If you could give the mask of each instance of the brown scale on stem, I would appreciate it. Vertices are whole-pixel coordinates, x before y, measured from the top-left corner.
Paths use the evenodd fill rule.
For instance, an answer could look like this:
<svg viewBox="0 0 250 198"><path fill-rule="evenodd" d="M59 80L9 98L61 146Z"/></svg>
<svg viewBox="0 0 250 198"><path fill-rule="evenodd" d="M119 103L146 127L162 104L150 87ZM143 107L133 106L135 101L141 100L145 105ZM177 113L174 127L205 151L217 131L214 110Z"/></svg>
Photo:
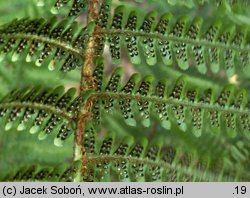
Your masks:
<svg viewBox="0 0 250 198"><path fill-rule="evenodd" d="M97 40L102 38L101 33L101 27L97 26L99 25L97 23L96 26L92 35L90 38L85 51L83 55L84 61L85 59L84 64L82 68L82 78L83 76L81 83L81 91L83 91L94 88L94 80L92 76L92 70L94 63L93 63L95 56L95 50L98 46ZM99 0L88 0L89 5L88 14L88 22L95 21L99 20L98 7L99 9Z"/></svg>

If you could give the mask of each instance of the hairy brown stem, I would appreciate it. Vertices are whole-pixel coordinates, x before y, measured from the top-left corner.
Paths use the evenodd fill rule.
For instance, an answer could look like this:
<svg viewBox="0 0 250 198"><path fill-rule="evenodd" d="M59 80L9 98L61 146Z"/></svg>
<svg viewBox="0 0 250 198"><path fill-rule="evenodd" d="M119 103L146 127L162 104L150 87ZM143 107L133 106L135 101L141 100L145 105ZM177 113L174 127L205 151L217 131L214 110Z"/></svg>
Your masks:
<svg viewBox="0 0 250 198"><path fill-rule="evenodd" d="M76 176L75 181L79 181L83 173L86 177L87 171L87 158L84 146L83 147L84 136L84 132L85 124L88 120L90 118L91 112L91 103L86 103L83 108L79 111L78 116L77 126L75 138L74 160L80 160L82 161L82 165L81 172L79 172ZM94 32L91 36L86 46L86 48L83 55L84 59L84 63L82 67L81 73L80 92L81 93L89 89L93 88L92 72L94 56L95 54L95 44L96 30L94 30ZM88 4L88 9L87 22L89 23L98 19L98 11L99 5L101 0L87 0Z"/></svg>

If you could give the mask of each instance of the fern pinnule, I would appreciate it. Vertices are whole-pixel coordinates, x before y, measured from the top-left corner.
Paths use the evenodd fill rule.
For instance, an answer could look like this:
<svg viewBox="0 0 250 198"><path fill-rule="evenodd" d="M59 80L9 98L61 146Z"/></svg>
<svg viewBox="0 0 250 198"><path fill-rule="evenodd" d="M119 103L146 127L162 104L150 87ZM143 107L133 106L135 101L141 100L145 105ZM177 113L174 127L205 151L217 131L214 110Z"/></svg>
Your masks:
<svg viewBox="0 0 250 198"><path fill-rule="evenodd" d="M58 14L59 10L63 7L69 7L70 5L69 13L68 11L68 16L72 17L76 17L77 16L82 12L84 11L87 6L87 0L56 0L54 7L51 10L52 13L54 14Z"/></svg>
<svg viewBox="0 0 250 198"><path fill-rule="evenodd" d="M3 59L6 54L12 53L12 61L16 61L20 57L26 56L26 61L30 62L36 60L36 65L40 66L46 62L50 70L54 70L56 66L61 66L60 70L66 72L82 66L83 58L83 52L90 35L93 30L94 24L90 24L86 27L80 30L76 22L70 24L68 20L58 22L55 17L48 20L42 19L37 19L33 20L29 19L15 20L0 29L1 59Z"/></svg>
<svg viewBox="0 0 250 198"><path fill-rule="evenodd" d="M103 0L100 6L100 7L99 11L98 16L95 22L96 24L95 39L95 43L99 45L96 45L95 48L95 56L101 56L103 53L104 48L105 44L106 36L101 34L100 31L101 28L107 28L109 24L110 20L111 4L111 0Z"/></svg>
<svg viewBox="0 0 250 198"><path fill-rule="evenodd" d="M113 60L114 63L119 63L120 58L121 54L121 43L120 41L121 39L119 35L114 35L116 36L110 36L108 39L109 44L110 42L110 50ZM124 24L124 15L123 17L125 7L124 6L120 6L115 9L114 17L113 17L114 19L111 25L111 28L114 29L122 29L122 25Z"/></svg>
<svg viewBox="0 0 250 198"><path fill-rule="evenodd" d="M142 55L146 60L147 64L154 65L158 62L158 54L166 65L172 65L177 63L181 69L186 70L193 64L200 73L206 73L210 70L214 73L218 73L220 69L225 71L229 77L236 73L236 71L249 68L249 30L244 27L231 25L228 29L224 27L220 21L212 20L210 27L203 27L203 20L200 16L192 20L188 17L184 16L174 21L172 14L170 13L163 14L157 22L157 14L154 12L147 13L141 24L139 21L137 11L128 12L124 6L119 6L115 11L112 21L108 27L102 27L101 32L105 34L109 38L107 43L110 48L110 52L114 63L119 63L121 60L121 46L126 46L128 55L133 64L140 64ZM128 19L125 18L128 14Z"/></svg>

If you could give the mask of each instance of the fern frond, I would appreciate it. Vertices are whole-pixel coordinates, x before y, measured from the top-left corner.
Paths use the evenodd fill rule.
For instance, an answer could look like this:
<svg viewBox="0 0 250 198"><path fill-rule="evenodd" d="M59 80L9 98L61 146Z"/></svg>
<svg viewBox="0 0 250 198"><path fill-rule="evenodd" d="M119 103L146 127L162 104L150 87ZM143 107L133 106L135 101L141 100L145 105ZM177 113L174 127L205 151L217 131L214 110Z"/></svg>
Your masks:
<svg viewBox="0 0 250 198"><path fill-rule="evenodd" d="M53 181L58 182L56 181L67 182L73 182L76 174L76 171L80 169L81 162L80 161L76 161L70 165L64 164L59 165L55 166L45 166L33 165L24 167L14 171L10 174L6 176L7 175L0 175L0 176L4 178L0 181Z"/></svg>
<svg viewBox="0 0 250 198"><path fill-rule="evenodd" d="M217 161L215 165L208 159L198 157L195 153L189 154L181 149L177 149L171 146L164 146L161 141L151 140L150 142L145 138L141 138L141 141L136 141L131 137L124 137L118 144L114 133L108 132L105 138L98 138L94 130L91 126L88 126L85 131L84 146L87 152L88 176L83 179L87 181L166 181L170 182L197 181L225 181L229 180L233 181L236 174L227 170L223 164L223 160Z"/></svg>
<svg viewBox="0 0 250 198"><path fill-rule="evenodd" d="M235 93L235 88L231 85L227 86L219 92L212 89L202 90L198 87L189 85L186 82L185 77L181 77L176 81L175 85L171 85L168 90L167 79L162 79L154 84L152 76L146 76L141 79L138 74L134 74L125 84L121 84L122 68L116 68L112 74L108 82L104 84L103 73L103 62L99 59L96 63L96 68L93 73L97 89L95 93L91 97L94 101L92 113L97 121L100 117L101 108L107 112L113 112L114 107L119 109L128 124L134 126L136 123L135 118L139 116L143 125L148 127L150 124L150 115L156 115L165 129L170 129L172 122L177 123L182 130L186 131L188 127L192 127L194 133L198 136L208 127L213 129L213 131L219 132L220 130L227 131L229 136L234 137L240 132L250 138L250 111L248 97L245 90L240 90Z"/></svg>
<svg viewBox="0 0 250 198"><path fill-rule="evenodd" d="M26 61L28 62L36 60L36 66L41 66L45 62L47 63L50 70L54 70L56 66L61 65L61 70L65 72L76 68L82 66L83 58L83 53L85 45L88 40L92 30L93 30L93 24L89 24L86 28L79 30L77 23L70 23L66 20L59 22L54 18L48 20L42 19L35 19L33 20L29 19L15 20L10 23L3 26L0 31L0 52L1 50L0 60L2 60L6 54L12 54L12 61L16 61L20 57L26 56Z"/></svg>
<svg viewBox="0 0 250 198"><path fill-rule="evenodd" d="M74 97L76 91L74 88L70 89L65 93L63 87L58 87L54 89L43 89L36 87L32 89L27 89L15 90L1 100L0 105L0 120L3 126L5 126L5 130L9 130L12 128L17 128L18 131L28 131L32 134L40 132L38 138L41 140L46 138L49 134L53 133L57 133L57 134L54 140L54 145L61 146L64 140L65 140L74 132L77 115L80 108L83 102L84 98L83 96Z"/></svg>
<svg viewBox="0 0 250 198"><path fill-rule="evenodd" d="M238 70L249 67L249 56L250 48L249 31L245 28L232 26L228 28L224 27L221 22L214 21L208 28L203 26L203 19L198 17L190 21L189 17L181 17L175 22L171 13L167 13L161 16L157 22L157 12L151 12L146 15L141 24L139 21L139 17L136 11L127 12L124 6L119 6L115 11L112 21L107 28L102 28L101 32L107 36L111 54L114 63L121 63L121 46L125 46L130 59L132 63L137 64L141 63L141 56L144 56L149 65L155 65L157 62L157 57L158 53L165 65L173 65L176 61L180 68L184 70L188 69L190 65L194 65L200 73L207 73L209 69L216 73L221 69L226 70L226 73L230 76Z"/></svg>
<svg viewBox="0 0 250 198"><path fill-rule="evenodd" d="M84 11L87 6L87 0L56 0L56 1L53 8L52 7L51 11L53 14L57 14L62 7L68 7L69 9L69 11L68 16L72 16L76 17L77 16L82 12Z"/></svg>
<svg viewBox="0 0 250 198"><path fill-rule="evenodd" d="M166 181L170 182L197 181L243 181L247 180L249 175L240 170L235 172L230 170L227 166L227 161L222 158L213 162L208 157L199 158L195 152L189 153L181 149L169 145L165 146L159 141L153 141L149 142L146 138L142 138L140 141L136 141L130 136L125 137L118 143L114 133L109 133L103 138L99 138L90 123L85 129L84 147L86 148L87 156L87 172L83 173L82 177L82 181ZM24 167L13 171L9 174L0 174L1 181L74 181L81 167L81 161L76 161L70 165L65 164L56 166L45 166L33 165Z"/></svg>

